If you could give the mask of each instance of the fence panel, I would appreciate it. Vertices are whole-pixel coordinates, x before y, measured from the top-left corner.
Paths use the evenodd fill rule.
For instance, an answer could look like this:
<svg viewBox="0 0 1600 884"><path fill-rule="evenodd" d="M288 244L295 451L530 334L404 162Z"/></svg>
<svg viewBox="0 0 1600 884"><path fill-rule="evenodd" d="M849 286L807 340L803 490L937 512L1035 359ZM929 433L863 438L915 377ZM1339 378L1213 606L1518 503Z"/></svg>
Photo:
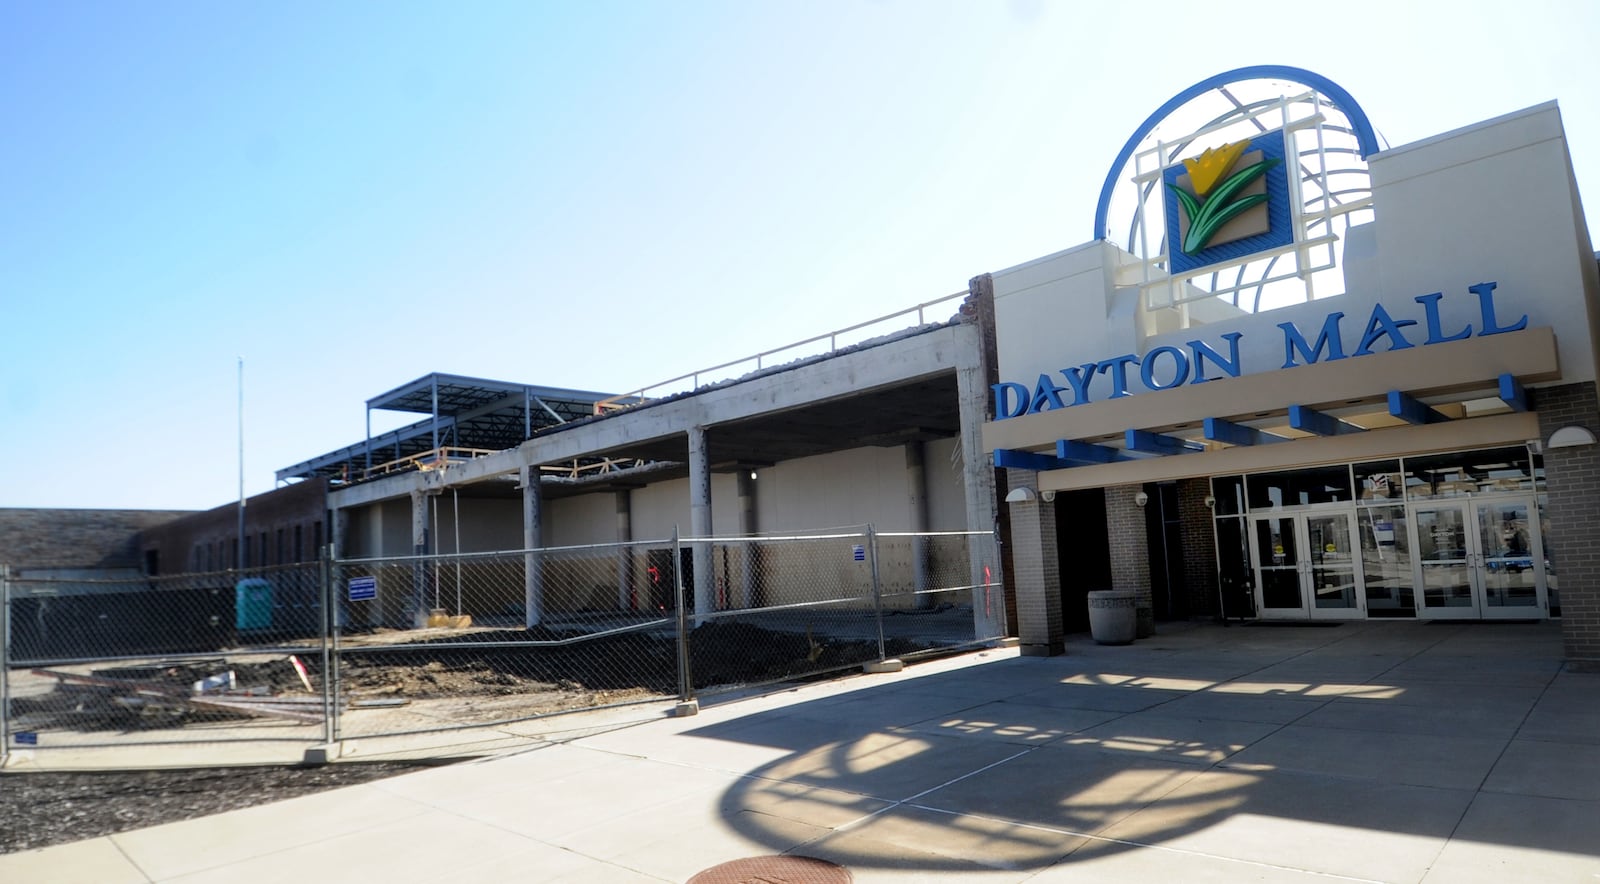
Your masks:
<svg viewBox="0 0 1600 884"><path fill-rule="evenodd" d="M1004 637L1006 620L1005 601L998 568L999 555L993 534L986 532L877 532L886 639L902 638L922 646L898 653L903 658L990 641Z"/></svg>
<svg viewBox="0 0 1600 884"><path fill-rule="evenodd" d="M690 675L696 693L713 693L815 675L881 659L878 609L874 589L871 535L866 528L820 534L682 540L685 549L701 548L712 572L696 583L701 604L693 610L689 638Z"/></svg>
<svg viewBox="0 0 1600 884"><path fill-rule="evenodd" d="M111 749L170 744L270 742L288 744L281 757L294 759L306 745L326 739L321 586L316 563L239 571L111 580L55 580L11 579L5 582L4 689L8 750Z"/></svg>
<svg viewBox="0 0 1600 884"><path fill-rule="evenodd" d="M571 711L671 699L678 696L677 632L672 593L674 550L671 542L649 542L464 555L358 560L335 563L334 584L341 612L332 652L342 701L335 734L338 739L416 734L518 722Z"/></svg>
<svg viewBox="0 0 1600 884"><path fill-rule="evenodd" d="M310 744L488 728L529 738L550 731L549 723L515 724L569 712L717 693L819 675L882 659L938 653L999 638L1006 620L993 535L967 532L881 533L863 527L779 536L687 539L458 555L350 560L246 570L113 580L0 579L5 614L0 620L0 744L6 751L68 749L99 751L105 767L130 763L115 750L155 745L210 745L204 758L240 761L295 760ZM436 748L456 738L407 742Z"/></svg>

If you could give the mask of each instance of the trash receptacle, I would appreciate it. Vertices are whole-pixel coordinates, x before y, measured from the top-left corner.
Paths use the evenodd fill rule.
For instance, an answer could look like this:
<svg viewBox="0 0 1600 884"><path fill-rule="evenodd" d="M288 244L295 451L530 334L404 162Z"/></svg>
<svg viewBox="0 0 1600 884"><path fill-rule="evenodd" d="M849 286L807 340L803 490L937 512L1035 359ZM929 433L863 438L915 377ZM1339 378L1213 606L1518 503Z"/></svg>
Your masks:
<svg viewBox="0 0 1600 884"><path fill-rule="evenodd" d="M1128 644L1133 642L1137 635L1137 615L1135 594L1130 591L1103 590L1087 593L1091 634L1096 642L1102 644Z"/></svg>

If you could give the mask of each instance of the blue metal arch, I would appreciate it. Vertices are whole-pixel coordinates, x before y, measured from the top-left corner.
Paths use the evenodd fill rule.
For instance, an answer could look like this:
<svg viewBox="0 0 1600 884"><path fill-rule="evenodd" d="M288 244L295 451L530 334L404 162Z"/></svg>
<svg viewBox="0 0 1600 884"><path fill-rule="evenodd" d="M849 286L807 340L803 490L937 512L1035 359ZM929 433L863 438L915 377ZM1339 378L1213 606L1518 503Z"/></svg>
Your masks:
<svg viewBox="0 0 1600 884"><path fill-rule="evenodd" d="M1375 132L1364 112L1352 96L1337 84L1316 73L1291 66L1275 65L1257 65L1237 69L1213 76L1184 90L1165 103L1147 118L1127 141L1109 171L1103 185L1096 211L1094 240L1109 238L1107 217L1111 198L1120 174L1143 139L1165 118L1188 101L1211 90L1234 83L1257 79L1281 79L1311 87L1332 100L1333 105L1347 116L1353 128L1364 160L1379 149Z"/></svg>

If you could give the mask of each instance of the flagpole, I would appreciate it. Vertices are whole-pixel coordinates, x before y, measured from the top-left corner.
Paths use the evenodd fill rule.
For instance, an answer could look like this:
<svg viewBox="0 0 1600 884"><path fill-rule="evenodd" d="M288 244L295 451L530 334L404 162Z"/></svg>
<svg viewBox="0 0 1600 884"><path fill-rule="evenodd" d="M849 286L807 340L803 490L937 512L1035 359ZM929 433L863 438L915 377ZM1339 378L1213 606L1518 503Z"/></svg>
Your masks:
<svg viewBox="0 0 1600 884"><path fill-rule="evenodd" d="M242 355L238 357L238 497L238 532L236 566L242 570L246 565L245 509L246 505L244 475L244 395L243 391L244 361Z"/></svg>

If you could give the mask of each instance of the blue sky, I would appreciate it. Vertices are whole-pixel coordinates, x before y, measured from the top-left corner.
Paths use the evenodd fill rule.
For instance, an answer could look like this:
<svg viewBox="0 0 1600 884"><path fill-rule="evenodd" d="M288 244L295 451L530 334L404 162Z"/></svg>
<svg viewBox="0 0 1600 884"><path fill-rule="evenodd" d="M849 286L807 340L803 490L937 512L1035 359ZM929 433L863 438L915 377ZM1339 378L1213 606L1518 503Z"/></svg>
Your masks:
<svg viewBox="0 0 1600 884"><path fill-rule="evenodd" d="M433 370L618 393L957 292L973 277L1087 241L1100 184L1123 141L1163 100L1209 75L1248 64L1283 63L1318 71L1352 93L1394 146L1556 98L1591 219L1600 218L1600 14L1590 2L1349 5L1305 4L1304 15L1218 16L1208 3L1102 4L912 0L773 2L240 3L0 1L0 318L0 506L209 508L237 494L237 357L245 357L245 476L250 494L272 488L275 470L363 438L366 399Z"/></svg>

